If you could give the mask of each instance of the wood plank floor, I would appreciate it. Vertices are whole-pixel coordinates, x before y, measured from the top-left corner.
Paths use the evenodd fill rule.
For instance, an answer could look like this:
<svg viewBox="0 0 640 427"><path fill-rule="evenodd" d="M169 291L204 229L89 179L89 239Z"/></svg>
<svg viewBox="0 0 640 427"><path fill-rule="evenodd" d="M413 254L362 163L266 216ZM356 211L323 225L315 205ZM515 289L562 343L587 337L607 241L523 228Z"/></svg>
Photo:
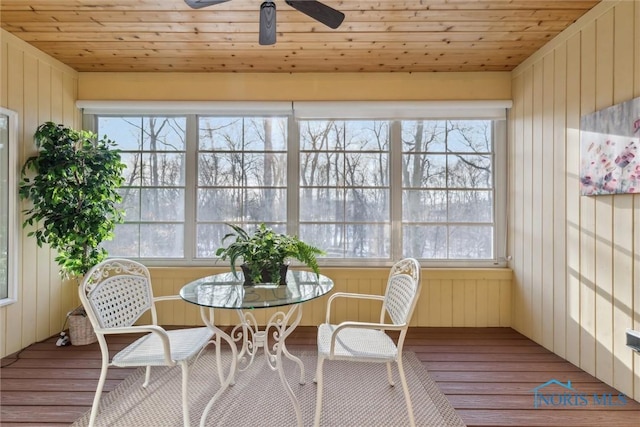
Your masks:
<svg viewBox="0 0 640 427"><path fill-rule="evenodd" d="M464 421L469 426L640 426L640 403L618 397L620 393L509 328L411 328L404 349L416 353ZM85 346L55 347L56 336L2 360L0 372L1 409L0 426L44 426L69 425L90 408L100 368L100 356L97 344ZM564 382L571 381L573 388L584 395L589 404L577 405L585 402L574 397L571 405L557 404L562 397L556 395L554 400L535 408L533 389L552 379ZM315 327L300 327L287 340L291 352L315 349ZM105 390L112 390L133 370L127 369L111 368ZM127 337L112 337L113 349L121 348L132 340ZM594 394L599 397L597 402L592 401ZM554 393L562 394L562 390L553 389Z"/></svg>

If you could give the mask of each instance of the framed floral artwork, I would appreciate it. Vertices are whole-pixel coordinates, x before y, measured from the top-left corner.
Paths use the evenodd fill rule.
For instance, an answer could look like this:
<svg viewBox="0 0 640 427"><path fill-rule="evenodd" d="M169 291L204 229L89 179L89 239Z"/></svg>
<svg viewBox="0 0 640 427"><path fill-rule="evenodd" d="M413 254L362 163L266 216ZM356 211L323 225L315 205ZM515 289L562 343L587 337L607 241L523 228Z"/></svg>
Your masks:
<svg viewBox="0 0 640 427"><path fill-rule="evenodd" d="M581 149L580 186L582 195L599 195L625 193L640 193L640 97L581 117L580 128Z"/></svg>

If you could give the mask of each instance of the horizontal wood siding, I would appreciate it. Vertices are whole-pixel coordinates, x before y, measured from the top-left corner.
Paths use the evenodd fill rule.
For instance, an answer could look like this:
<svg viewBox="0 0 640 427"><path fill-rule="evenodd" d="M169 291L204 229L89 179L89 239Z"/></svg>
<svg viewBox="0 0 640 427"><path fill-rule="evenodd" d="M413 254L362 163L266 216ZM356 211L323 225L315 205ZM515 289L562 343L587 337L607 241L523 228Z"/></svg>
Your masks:
<svg viewBox="0 0 640 427"><path fill-rule="evenodd" d="M640 1L602 2L572 27L526 61L513 72L514 107L510 119L510 226L508 231L513 273L513 327L530 338L635 399L640 400L640 357L625 346L625 328L640 328L640 195L623 195L588 197L580 195L579 178L580 156L580 117L584 115L640 96Z"/></svg>
<svg viewBox="0 0 640 427"><path fill-rule="evenodd" d="M421 295L411 323L412 326L465 326L472 327L511 326L511 269L423 269ZM322 273L335 281L334 291L383 294L388 274L388 268L323 268ZM177 294L183 285L199 277L224 271L219 268L150 268L156 296ZM378 321L380 306L373 302L337 301L332 316L331 322L339 322L345 320ZM171 325L194 325L201 324L199 309L186 303L173 302L162 302L170 307L160 307L160 323ZM324 321L327 296L303 304L302 325L316 325ZM217 310L216 324L232 325L237 323L237 315L234 310ZM252 311L259 324L265 324L275 311L270 309L258 309Z"/></svg>

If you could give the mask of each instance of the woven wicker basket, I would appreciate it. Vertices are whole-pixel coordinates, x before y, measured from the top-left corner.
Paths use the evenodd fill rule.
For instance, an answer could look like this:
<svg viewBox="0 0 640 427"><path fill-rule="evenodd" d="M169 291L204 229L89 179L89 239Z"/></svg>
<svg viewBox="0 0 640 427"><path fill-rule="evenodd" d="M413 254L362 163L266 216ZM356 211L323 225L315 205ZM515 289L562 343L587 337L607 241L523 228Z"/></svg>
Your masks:
<svg viewBox="0 0 640 427"><path fill-rule="evenodd" d="M69 335L71 344L75 346L92 344L97 341L97 337L88 317L84 315L81 309L76 309L68 316L69 326Z"/></svg>

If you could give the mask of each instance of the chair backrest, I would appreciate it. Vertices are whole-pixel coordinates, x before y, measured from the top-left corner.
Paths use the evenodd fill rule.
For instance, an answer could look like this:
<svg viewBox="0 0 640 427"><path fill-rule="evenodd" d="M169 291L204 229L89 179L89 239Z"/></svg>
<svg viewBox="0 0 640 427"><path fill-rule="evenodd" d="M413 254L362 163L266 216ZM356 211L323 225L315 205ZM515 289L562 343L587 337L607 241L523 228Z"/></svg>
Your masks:
<svg viewBox="0 0 640 427"><path fill-rule="evenodd" d="M79 290L80 298L88 316L95 328L102 328L125 327L133 325L147 310L152 310L153 323L157 322L156 317L149 271L144 265L131 260L114 258L105 260L92 268L85 276Z"/></svg>
<svg viewBox="0 0 640 427"><path fill-rule="evenodd" d="M392 322L397 325L402 324L408 325L420 294L421 287L420 283L420 266L417 260L410 258L405 258L392 266L389 276L385 295L383 313L385 309Z"/></svg>

